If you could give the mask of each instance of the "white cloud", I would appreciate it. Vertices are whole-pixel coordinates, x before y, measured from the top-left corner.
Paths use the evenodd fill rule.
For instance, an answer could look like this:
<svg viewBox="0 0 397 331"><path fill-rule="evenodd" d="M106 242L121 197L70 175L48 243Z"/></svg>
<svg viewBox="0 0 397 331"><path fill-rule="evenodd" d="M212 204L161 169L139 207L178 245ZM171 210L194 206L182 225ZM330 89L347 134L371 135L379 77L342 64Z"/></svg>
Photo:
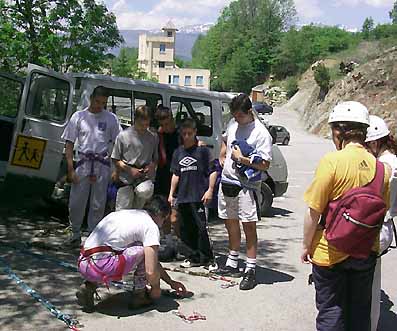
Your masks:
<svg viewBox="0 0 397 331"><path fill-rule="evenodd" d="M319 0L295 0L295 4L299 17L303 18L304 19L311 19L321 17L324 13L322 9L320 7Z"/></svg>
<svg viewBox="0 0 397 331"><path fill-rule="evenodd" d="M196 24L200 24L215 21L223 8L229 4L232 0L186 0L182 1L178 0L164 0L160 1L147 12L130 10L128 8L128 0L117 0L112 3L111 9L116 15L118 25L120 29L156 29L160 28L170 20L178 27Z"/></svg>
<svg viewBox="0 0 397 331"><path fill-rule="evenodd" d="M334 0L334 5L339 7L340 6L345 6L356 7L362 5L367 5L372 7L381 8L392 8L393 4L395 0Z"/></svg>

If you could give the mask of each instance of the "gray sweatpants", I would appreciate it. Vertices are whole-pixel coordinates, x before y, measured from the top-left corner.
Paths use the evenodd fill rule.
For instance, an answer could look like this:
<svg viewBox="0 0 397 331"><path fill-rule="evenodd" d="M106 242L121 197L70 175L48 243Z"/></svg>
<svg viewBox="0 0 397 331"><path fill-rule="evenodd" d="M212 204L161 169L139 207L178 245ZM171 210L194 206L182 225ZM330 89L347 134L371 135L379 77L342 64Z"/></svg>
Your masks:
<svg viewBox="0 0 397 331"><path fill-rule="evenodd" d="M73 234L73 238L79 238L81 226L83 222L88 199L90 197L88 209L88 230L91 232L103 217L104 214L107 196L107 189L110 177L107 172L106 175L98 176L96 182L91 183L88 176L80 177L80 181L76 184L72 183L69 201L69 219Z"/></svg>
<svg viewBox="0 0 397 331"><path fill-rule="evenodd" d="M153 194L153 188L150 188L142 194L138 193L134 185L128 185L118 189L116 200L116 205L115 207L116 211L127 209L141 209L145 204L150 199Z"/></svg>

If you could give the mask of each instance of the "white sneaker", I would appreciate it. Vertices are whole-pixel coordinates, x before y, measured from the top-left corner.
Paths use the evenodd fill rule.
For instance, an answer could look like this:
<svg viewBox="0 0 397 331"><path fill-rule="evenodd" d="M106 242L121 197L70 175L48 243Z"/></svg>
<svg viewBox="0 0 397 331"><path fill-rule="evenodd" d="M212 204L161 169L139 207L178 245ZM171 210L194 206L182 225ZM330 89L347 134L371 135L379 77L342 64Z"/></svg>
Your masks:
<svg viewBox="0 0 397 331"><path fill-rule="evenodd" d="M180 265L181 268L187 268L198 267L202 265L198 262L195 262L189 259L187 259L183 261Z"/></svg>

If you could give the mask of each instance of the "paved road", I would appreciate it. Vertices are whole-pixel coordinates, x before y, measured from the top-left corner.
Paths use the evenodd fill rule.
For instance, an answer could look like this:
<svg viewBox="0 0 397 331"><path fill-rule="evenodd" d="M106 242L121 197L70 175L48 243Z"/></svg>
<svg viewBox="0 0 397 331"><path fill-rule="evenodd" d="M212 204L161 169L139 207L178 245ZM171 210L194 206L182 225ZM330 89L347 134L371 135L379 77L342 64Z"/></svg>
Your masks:
<svg viewBox="0 0 397 331"><path fill-rule="evenodd" d="M285 125L291 132L291 146L280 146L289 166L289 189L286 195L275 200L271 214L258 224L259 243L258 272L259 285L252 291L242 292L236 287L225 289L220 288L220 283L211 281L206 278L176 273L172 273L173 277L184 282L194 295L191 299L176 300L164 297L157 306L143 311L131 311L126 308L128 296L120 291L102 289L100 293L103 300L97 307L97 311L92 314L81 313L74 301L74 292L81 280L77 274L51 263L34 259L28 256L11 255L12 250L0 246L0 255L4 257L24 280L64 312L74 314L87 331L116 330L187 330L279 330L283 331L314 330L315 311L313 286L307 286L307 278L310 271L309 267L299 262L300 246L302 234L302 221L305 208L302 198L305 189L311 181L316 164L323 154L333 149L331 142L308 134L302 130L296 114L284 109L277 109L271 119L271 123ZM0 272L0 330L65 330L63 324L54 318L36 302L28 297ZM392 252L384 257L383 272L384 304L382 310L381 330L388 331L397 329L397 310L393 303L397 301L397 284L392 275L397 275L397 252ZM0 224L0 238L13 241L27 238L35 231L30 222L30 215L17 210L18 216L4 215ZM222 223L211 223L211 236L215 243L216 252L221 255L226 253L227 241ZM207 321L197 321L190 325L186 324L171 312L177 309L186 314L196 311L206 316ZM62 249L46 252L73 263L75 258L73 254L62 253ZM47 215L41 215L36 224L46 224L49 220ZM54 219L53 230L60 226Z"/></svg>

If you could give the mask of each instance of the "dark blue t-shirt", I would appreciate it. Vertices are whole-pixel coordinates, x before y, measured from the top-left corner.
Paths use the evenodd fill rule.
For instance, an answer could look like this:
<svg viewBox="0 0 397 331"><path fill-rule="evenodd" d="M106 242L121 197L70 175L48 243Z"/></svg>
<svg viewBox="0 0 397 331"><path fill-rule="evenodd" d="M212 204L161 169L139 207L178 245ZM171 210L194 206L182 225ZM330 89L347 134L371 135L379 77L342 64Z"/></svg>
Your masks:
<svg viewBox="0 0 397 331"><path fill-rule="evenodd" d="M182 146L178 147L174 152L171 165L171 172L179 177L178 190L177 197L178 203L183 203L200 202L204 194L208 190L209 184L209 175L214 171L213 162L210 151L207 147L194 145L192 148L186 149Z"/></svg>

